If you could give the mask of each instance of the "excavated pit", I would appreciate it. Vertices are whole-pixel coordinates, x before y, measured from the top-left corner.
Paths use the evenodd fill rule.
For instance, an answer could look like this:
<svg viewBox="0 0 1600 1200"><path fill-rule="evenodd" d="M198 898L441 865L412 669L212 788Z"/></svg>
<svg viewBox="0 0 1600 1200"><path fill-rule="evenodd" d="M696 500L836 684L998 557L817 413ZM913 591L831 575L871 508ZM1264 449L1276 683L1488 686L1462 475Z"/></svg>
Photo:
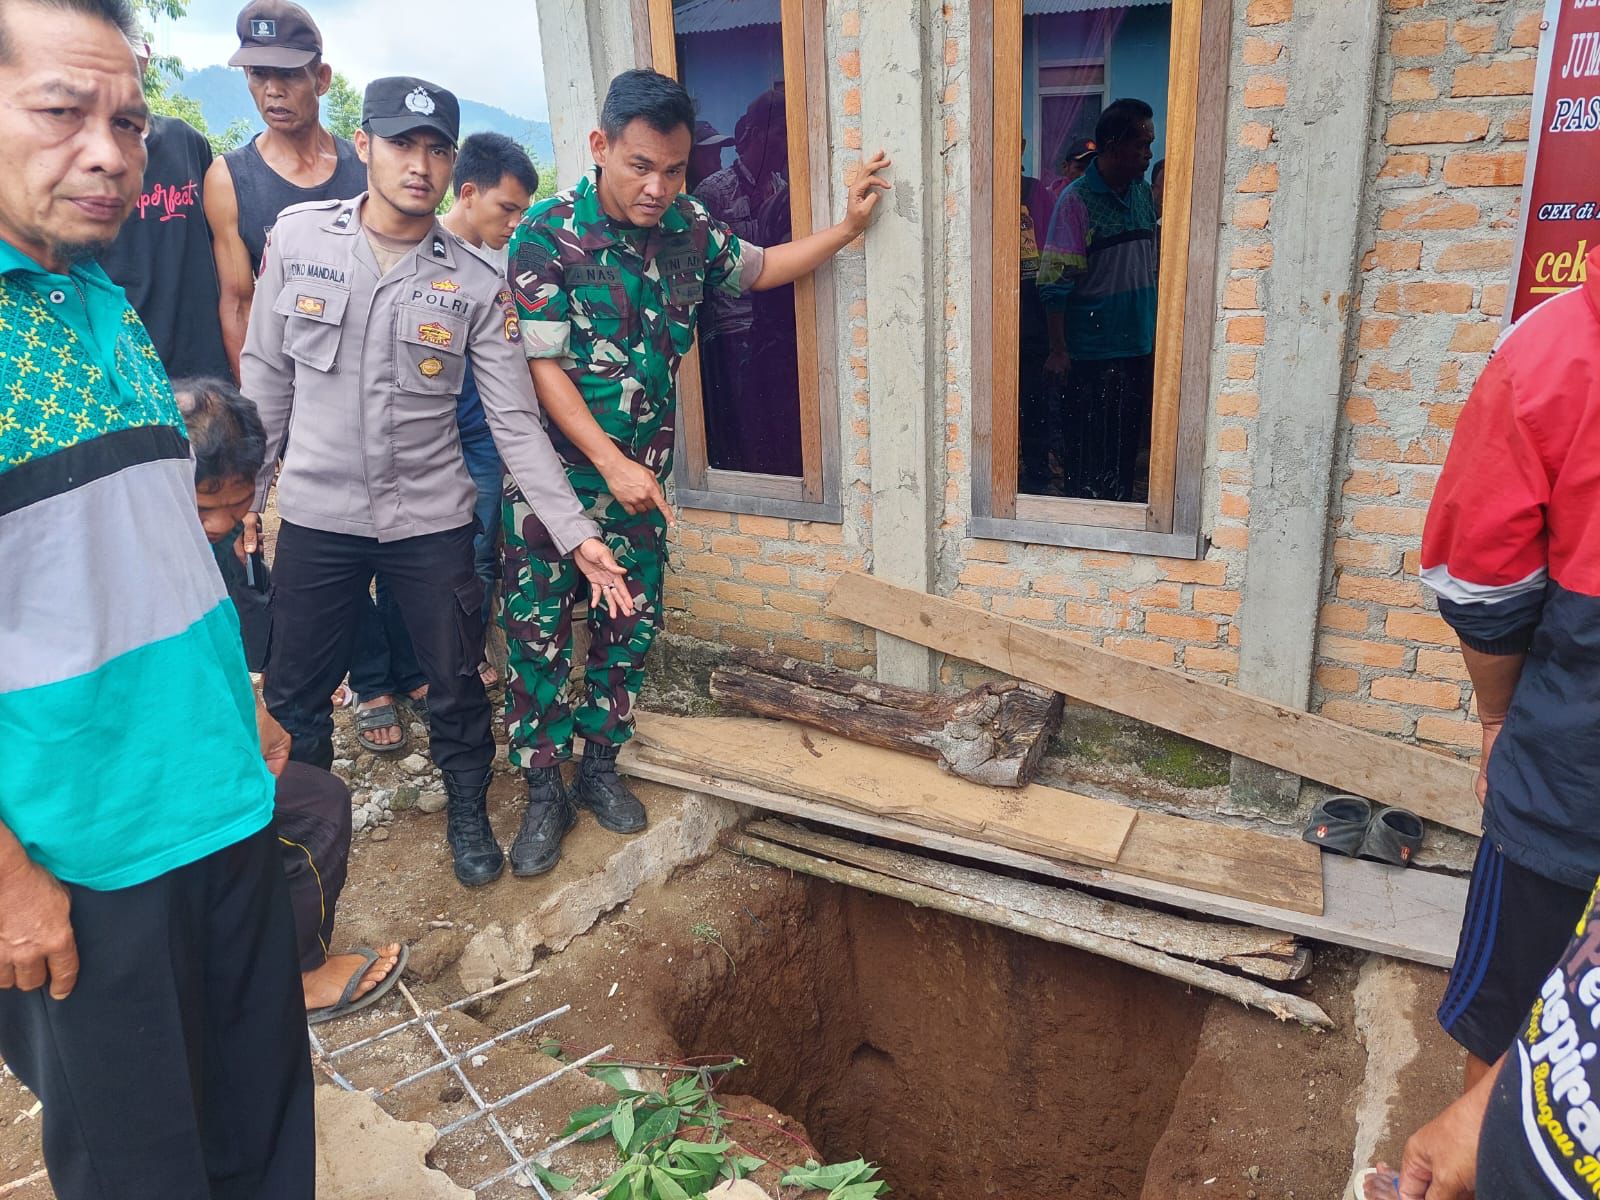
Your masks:
<svg viewBox="0 0 1600 1200"><path fill-rule="evenodd" d="M796 881L763 919L743 926L730 971L717 953L700 955L674 995L658 999L662 1015L685 1054L718 1054L735 1045L751 1066L730 1078L729 1089L754 1095L799 1119L828 1158L863 1156L879 1164L898 1195L924 1200L986 1196L1140 1197L1149 1158L1164 1130L1193 1059L1207 1004L1180 987L1105 960L982 924L821 881Z"/></svg>

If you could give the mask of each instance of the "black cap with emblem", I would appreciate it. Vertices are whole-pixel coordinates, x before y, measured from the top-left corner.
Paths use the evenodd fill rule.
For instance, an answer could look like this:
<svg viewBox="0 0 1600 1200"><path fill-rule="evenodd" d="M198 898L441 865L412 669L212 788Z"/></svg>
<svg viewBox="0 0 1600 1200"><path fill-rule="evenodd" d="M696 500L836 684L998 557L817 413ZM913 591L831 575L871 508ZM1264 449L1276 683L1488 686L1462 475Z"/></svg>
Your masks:
<svg viewBox="0 0 1600 1200"><path fill-rule="evenodd" d="M307 66L322 54L323 45L319 29L305 9L287 0L253 0L238 15L236 26L241 48L228 60L228 66L291 69Z"/></svg>
<svg viewBox="0 0 1600 1200"><path fill-rule="evenodd" d="M459 104L454 94L427 81L412 77L385 77L371 81L365 91L362 114L362 127L372 134L382 137L396 137L416 129L427 128L442 133L454 146L459 140Z"/></svg>

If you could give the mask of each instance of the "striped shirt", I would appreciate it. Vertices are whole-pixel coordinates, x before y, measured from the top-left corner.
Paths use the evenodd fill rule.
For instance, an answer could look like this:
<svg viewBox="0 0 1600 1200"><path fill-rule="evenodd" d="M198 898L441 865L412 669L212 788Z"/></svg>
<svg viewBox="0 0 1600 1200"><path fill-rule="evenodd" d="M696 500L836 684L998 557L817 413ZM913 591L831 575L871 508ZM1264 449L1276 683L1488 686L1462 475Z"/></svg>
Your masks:
<svg viewBox="0 0 1600 1200"><path fill-rule="evenodd" d="M195 512L190 450L164 371L136 312L98 266L83 264L56 275L0 241L0 818L32 860L65 881L102 891L133 886L207 855L263 828L272 816L273 781L262 762L237 622Z"/></svg>

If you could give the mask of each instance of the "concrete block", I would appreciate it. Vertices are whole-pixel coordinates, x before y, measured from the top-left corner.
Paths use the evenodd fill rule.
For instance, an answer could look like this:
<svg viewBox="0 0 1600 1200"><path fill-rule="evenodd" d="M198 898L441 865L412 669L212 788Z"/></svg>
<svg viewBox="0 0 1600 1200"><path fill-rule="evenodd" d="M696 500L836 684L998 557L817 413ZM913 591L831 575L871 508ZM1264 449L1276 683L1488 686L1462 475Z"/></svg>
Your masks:
<svg viewBox="0 0 1600 1200"><path fill-rule="evenodd" d="M430 1124L400 1121L390 1116L370 1096L331 1086L319 1086L315 1095L317 1158L316 1194L324 1200L391 1200L394 1196L413 1200L472 1200L473 1193L454 1184L446 1174L428 1167L426 1157L438 1140L437 1130Z"/></svg>

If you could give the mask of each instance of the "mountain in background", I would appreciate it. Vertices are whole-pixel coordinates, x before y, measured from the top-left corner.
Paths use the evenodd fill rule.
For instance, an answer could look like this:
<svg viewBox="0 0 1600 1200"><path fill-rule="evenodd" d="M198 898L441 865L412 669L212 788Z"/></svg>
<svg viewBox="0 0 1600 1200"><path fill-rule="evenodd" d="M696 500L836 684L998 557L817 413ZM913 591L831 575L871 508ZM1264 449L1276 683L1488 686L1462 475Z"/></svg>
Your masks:
<svg viewBox="0 0 1600 1200"><path fill-rule="evenodd" d="M212 66L197 70L189 70L172 90L197 102L211 130L219 133L237 120L244 120L254 134L263 128L240 71L222 66ZM549 124L514 115L500 108L460 97L462 136L486 130L501 133L530 148L535 159L545 165L554 161L553 146Z"/></svg>

